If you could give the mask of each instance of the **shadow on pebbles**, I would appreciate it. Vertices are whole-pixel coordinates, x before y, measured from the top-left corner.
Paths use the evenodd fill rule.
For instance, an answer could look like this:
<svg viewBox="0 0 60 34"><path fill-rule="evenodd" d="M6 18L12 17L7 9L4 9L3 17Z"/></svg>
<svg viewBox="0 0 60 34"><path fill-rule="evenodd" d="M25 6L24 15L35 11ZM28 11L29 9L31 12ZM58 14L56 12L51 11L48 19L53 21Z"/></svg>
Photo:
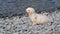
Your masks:
<svg viewBox="0 0 60 34"><path fill-rule="evenodd" d="M48 17L51 19L52 23L50 23L47 25L37 25L33 27L32 27L31 23L32 24L31 20L27 17L23 16L24 17L19 18L19 16L9 18L7 17L6 19L2 18L0 18L0 34L60 34L60 10L57 10L51 13L48 13Z"/></svg>

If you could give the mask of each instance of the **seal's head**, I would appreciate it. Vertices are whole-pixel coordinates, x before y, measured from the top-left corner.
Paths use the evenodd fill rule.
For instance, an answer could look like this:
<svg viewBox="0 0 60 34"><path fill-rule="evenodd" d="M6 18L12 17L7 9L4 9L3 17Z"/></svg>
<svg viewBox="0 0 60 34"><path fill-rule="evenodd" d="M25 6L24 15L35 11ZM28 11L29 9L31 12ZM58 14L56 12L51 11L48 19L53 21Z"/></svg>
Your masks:
<svg viewBox="0 0 60 34"><path fill-rule="evenodd" d="M29 6L26 10L27 13L34 13L35 11L35 9L30 7Z"/></svg>

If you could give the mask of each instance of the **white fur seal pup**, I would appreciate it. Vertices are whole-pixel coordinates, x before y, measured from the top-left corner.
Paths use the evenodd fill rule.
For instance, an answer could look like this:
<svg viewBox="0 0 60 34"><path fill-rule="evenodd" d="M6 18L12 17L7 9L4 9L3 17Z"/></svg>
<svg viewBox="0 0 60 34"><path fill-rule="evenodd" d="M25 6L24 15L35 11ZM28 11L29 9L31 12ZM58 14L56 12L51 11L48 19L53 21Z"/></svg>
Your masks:
<svg viewBox="0 0 60 34"><path fill-rule="evenodd" d="M36 13L34 8L28 7L26 10L27 14L28 12L29 17L32 21L32 26L33 26L37 24L46 24L50 22L50 19L48 18L49 17L43 14L38 14Z"/></svg>

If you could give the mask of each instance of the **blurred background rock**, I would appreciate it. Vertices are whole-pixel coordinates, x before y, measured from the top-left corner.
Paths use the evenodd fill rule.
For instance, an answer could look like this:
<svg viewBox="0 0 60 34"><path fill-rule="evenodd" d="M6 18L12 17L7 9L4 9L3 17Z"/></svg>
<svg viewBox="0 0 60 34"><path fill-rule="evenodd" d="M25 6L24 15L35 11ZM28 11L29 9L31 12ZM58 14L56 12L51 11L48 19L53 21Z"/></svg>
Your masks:
<svg viewBox="0 0 60 34"><path fill-rule="evenodd" d="M60 0L0 0L0 17L2 17L3 15L3 17L15 15L24 14L25 13L25 9L28 7L32 7L35 8L36 11L41 11L47 9L52 9L60 7Z"/></svg>

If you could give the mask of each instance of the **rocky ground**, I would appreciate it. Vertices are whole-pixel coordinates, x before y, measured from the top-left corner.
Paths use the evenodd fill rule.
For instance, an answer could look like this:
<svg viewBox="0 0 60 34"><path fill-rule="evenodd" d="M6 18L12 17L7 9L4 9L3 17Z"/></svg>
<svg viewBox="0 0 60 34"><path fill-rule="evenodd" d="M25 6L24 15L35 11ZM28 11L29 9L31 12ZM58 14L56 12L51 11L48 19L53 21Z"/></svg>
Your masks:
<svg viewBox="0 0 60 34"><path fill-rule="evenodd" d="M33 27L32 27L31 23L32 24L31 20L27 17L25 16L20 17L20 16L11 17L11 18L8 17L4 18L0 18L0 34L60 34L60 10L56 10L53 12L46 12L48 13L48 17L51 19L52 23L48 23L47 25L37 25Z"/></svg>

